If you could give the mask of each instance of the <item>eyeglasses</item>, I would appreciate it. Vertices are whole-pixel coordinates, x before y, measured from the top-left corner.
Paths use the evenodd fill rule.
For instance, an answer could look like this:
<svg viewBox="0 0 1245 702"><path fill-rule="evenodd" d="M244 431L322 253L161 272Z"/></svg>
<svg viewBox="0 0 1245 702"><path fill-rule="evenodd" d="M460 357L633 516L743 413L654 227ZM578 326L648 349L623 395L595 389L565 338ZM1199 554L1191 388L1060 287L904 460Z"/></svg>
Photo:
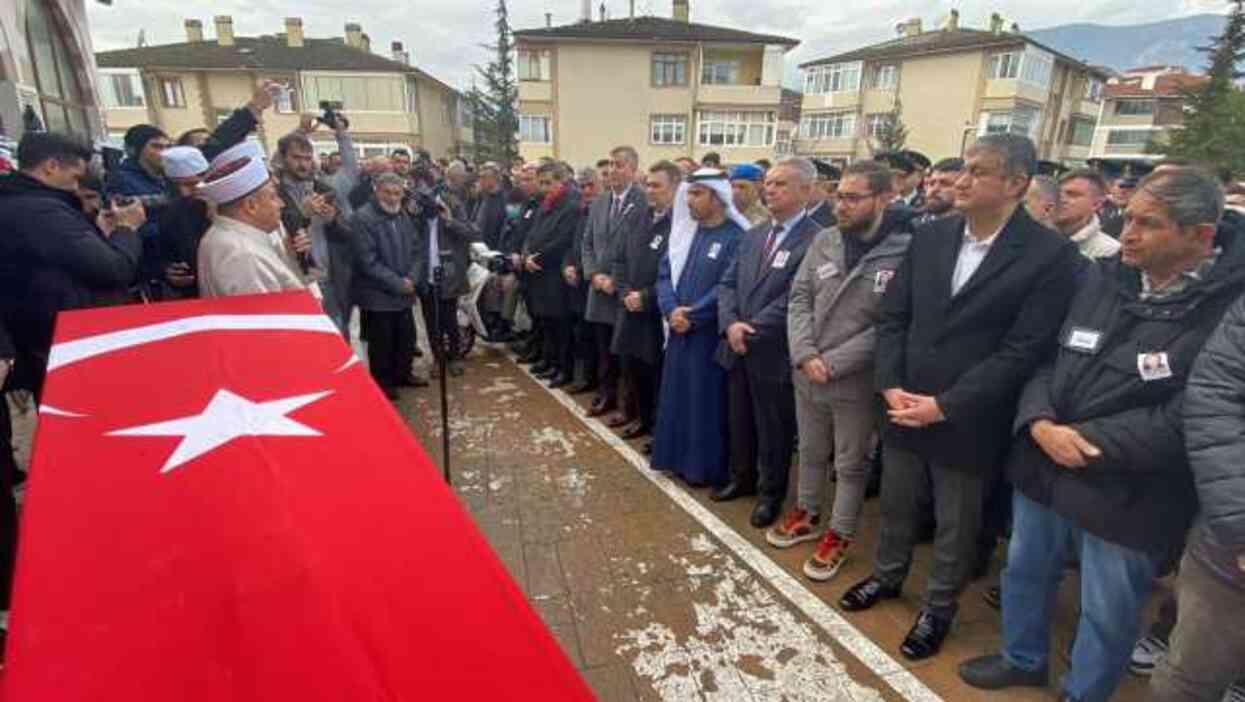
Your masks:
<svg viewBox="0 0 1245 702"><path fill-rule="evenodd" d="M833 196L837 201L846 203L851 205L858 204L866 200L876 196L876 193L869 193L865 194L845 192L839 191Z"/></svg>

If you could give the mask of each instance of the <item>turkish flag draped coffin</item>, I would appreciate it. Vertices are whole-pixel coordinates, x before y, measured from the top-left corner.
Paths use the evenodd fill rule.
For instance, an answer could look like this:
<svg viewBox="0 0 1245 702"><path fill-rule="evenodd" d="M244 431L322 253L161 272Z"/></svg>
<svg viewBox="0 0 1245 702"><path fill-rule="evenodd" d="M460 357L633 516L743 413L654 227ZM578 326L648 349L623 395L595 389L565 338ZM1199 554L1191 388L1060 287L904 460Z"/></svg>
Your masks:
<svg viewBox="0 0 1245 702"><path fill-rule="evenodd" d="M3 687L6 701L212 701L587 700L593 697L403 423L309 295L290 293L65 313L59 319L39 421L23 524Z"/></svg>

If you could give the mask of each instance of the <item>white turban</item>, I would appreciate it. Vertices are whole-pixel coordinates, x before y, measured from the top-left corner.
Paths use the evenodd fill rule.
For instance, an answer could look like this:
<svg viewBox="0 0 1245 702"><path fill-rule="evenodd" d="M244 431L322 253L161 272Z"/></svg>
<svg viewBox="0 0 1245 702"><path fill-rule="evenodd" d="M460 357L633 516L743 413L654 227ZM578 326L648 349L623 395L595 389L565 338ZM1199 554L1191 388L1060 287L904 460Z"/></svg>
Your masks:
<svg viewBox="0 0 1245 702"><path fill-rule="evenodd" d="M268 182L270 175L262 160L251 157L244 157L231 162L222 164L213 167L204 180L198 187L198 191L217 206L236 201L254 192Z"/></svg>
<svg viewBox="0 0 1245 702"><path fill-rule="evenodd" d="M165 176L171 179L183 179L194 178L204 175L209 169L208 163L198 148L190 146L173 146L165 149L161 154L162 168Z"/></svg>
<svg viewBox="0 0 1245 702"><path fill-rule="evenodd" d="M257 160L262 163L265 159L265 155L262 148L258 143L247 140L245 140L224 151L211 160L211 168L214 170L225 164L231 163L243 158L249 158Z"/></svg>

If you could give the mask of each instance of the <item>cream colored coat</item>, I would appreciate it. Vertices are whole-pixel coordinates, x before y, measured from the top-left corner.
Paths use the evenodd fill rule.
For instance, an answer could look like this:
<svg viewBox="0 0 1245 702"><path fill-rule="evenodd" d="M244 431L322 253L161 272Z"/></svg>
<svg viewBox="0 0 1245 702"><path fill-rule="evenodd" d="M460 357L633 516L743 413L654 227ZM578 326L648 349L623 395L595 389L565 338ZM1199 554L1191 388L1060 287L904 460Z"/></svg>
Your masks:
<svg viewBox="0 0 1245 702"><path fill-rule="evenodd" d="M200 243L198 251L198 272L200 295L205 298L276 292L306 288L297 266L283 244L279 232L267 233L237 220L218 215Z"/></svg>

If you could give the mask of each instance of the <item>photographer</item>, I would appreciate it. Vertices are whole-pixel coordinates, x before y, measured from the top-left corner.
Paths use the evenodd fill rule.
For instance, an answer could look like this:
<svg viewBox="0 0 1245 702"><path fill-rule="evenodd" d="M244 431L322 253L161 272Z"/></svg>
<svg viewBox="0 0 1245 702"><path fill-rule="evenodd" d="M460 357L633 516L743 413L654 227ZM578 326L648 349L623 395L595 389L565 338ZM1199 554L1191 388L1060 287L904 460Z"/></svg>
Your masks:
<svg viewBox="0 0 1245 702"><path fill-rule="evenodd" d="M142 250L137 231L147 219L141 202L115 205L99 213L95 224L86 217L78 196L79 180L85 175L92 148L67 135L40 132L25 134L18 148L19 172L0 180L0 265L0 322L11 336L17 362L10 387L40 392L50 348L55 317L60 310L98 306L107 295L133 282Z"/></svg>
<svg viewBox="0 0 1245 702"><path fill-rule="evenodd" d="M403 180L397 174L387 173L375 178L373 199L357 210L348 223L354 233L357 267L352 294L360 308L363 335L367 340L370 373L388 399L398 400L398 386L426 386L427 382L414 376L411 371L416 345L416 333L412 310L426 250L421 244L420 224L402 207L405 191Z"/></svg>
<svg viewBox="0 0 1245 702"><path fill-rule="evenodd" d="M149 299L158 300L163 298L163 273L159 248L159 221L167 201L169 187L163 173L160 154L173 143L162 130L150 124L142 124L129 128L124 137L125 159L118 168L109 173L106 185L107 196L120 196L138 199L143 202L148 218L140 233L143 248L138 281L140 292Z"/></svg>
<svg viewBox="0 0 1245 702"><path fill-rule="evenodd" d="M283 202L282 221L288 233L306 231L311 241L311 255L303 261L310 279L320 284L324 310L347 338L351 305L349 295L353 267L353 257L349 230L339 218L336 193L333 188L315 178L315 157L313 145L304 133L296 130L278 140L278 152L282 166L278 182L278 191Z"/></svg>
<svg viewBox="0 0 1245 702"><path fill-rule="evenodd" d="M421 254L426 253L419 292L420 304L432 349L438 359L443 350L448 352L446 359L448 372L455 377L461 376L465 370L459 361L461 350L460 333L457 322L457 299L469 291L467 272L471 263L470 244L479 240L478 231L469 223L457 217L435 187L420 185L408 194L407 207L417 219ZM438 264L442 270L439 294L436 287L435 270Z"/></svg>

